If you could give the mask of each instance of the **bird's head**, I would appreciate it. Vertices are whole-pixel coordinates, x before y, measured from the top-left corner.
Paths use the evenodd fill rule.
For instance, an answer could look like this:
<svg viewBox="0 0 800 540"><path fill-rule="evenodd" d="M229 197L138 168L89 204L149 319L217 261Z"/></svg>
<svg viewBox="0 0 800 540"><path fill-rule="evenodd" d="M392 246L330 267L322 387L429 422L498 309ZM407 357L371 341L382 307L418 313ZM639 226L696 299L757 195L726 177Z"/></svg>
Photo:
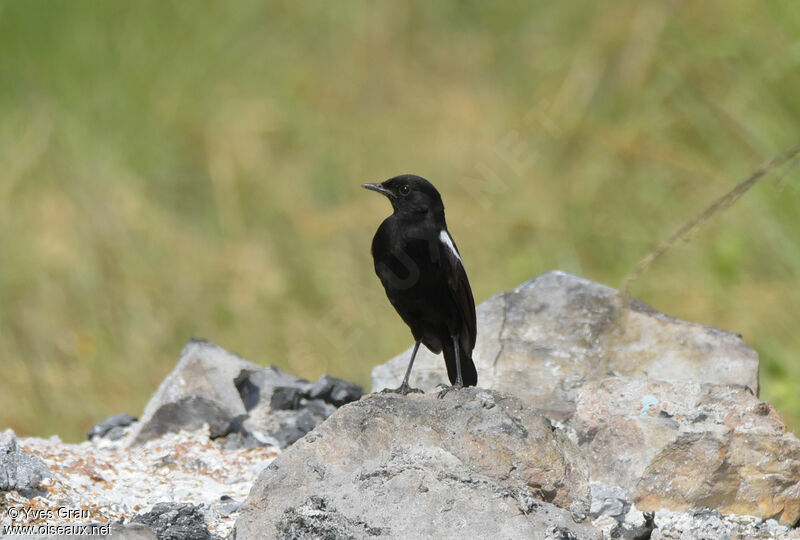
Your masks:
<svg viewBox="0 0 800 540"><path fill-rule="evenodd" d="M421 214L431 212L438 214L443 213L444 209L440 194L430 182L419 176L406 174L394 177L380 183L371 183L363 184L362 187L385 195L391 202L395 213L406 214Z"/></svg>

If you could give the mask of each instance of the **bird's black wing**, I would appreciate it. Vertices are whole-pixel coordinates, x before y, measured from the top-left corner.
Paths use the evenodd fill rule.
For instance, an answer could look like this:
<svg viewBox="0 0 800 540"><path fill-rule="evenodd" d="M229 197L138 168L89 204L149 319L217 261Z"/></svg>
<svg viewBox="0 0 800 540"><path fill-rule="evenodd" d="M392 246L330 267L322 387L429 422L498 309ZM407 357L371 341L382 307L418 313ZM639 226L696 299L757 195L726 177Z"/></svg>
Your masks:
<svg viewBox="0 0 800 540"><path fill-rule="evenodd" d="M461 321L461 328L459 333L462 339L462 346L469 345L468 350L470 354L476 343L476 315L473 295L465 269L456 245L447 231L443 230L440 235L439 242L440 261L446 276L450 297L459 314Z"/></svg>

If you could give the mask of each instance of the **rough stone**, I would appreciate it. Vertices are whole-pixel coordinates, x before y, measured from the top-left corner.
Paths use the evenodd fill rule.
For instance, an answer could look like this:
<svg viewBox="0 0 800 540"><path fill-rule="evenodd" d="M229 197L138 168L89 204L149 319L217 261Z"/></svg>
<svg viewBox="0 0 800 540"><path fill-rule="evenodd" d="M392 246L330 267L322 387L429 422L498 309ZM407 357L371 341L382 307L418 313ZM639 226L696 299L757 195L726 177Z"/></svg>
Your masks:
<svg viewBox="0 0 800 540"><path fill-rule="evenodd" d="M149 401L132 437L133 444L140 444L169 432L176 432L182 429L193 430L205 424L210 425L212 438L222 436L231 431L231 424L245 414L246 410L234 381L244 371L261 371L261 366L247 361L207 341L191 340L184 348L175 369L166 377Z"/></svg>
<svg viewBox="0 0 800 540"><path fill-rule="evenodd" d="M705 507L712 508L726 514L752 515L763 519L776 518L781 524L794 525L800 520L800 441L790 434L771 435L731 431L721 437L706 433L693 433L681 435L658 454L644 472L636 488L635 501L637 507L650 510L664 509L684 511Z"/></svg>
<svg viewBox="0 0 800 540"><path fill-rule="evenodd" d="M275 445L284 448L294 443L336 411L339 405L358 399L362 394L362 389L354 384L325 374L316 382L312 384L307 381L294 377L275 368L265 368L256 372L248 373L247 378L236 382L239 388L248 388L246 396L258 396L257 400L245 399L253 404L248 409L247 416L242 423L240 432L246 440L253 440Z"/></svg>
<svg viewBox="0 0 800 540"><path fill-rule="evenodd" d="M242 508L235 529L236 538L272 537L279 538L364 538L374 536L443 538L493 536L501 537L558 538L571 533L579 538L600 538L592 526L574 522L589 512L589 489L586 465L575 444L517 399L494 392L472 388L448 394L444 399L422 395L374 395L342 407L312 433L289 448L260 475Z"/></svg>
<svg viewBox="0 0 800 540"><path fill-rule="evenodd" d="M0 493L4 492L15 491L27 497L31 497L37 494L41 483L44 479L52 476L51 472L39 458L23 452L19 446L18 441L13 431L9 429L0 434Z"/></svg>
<svg viewBox="0 0 800 540"><path fill-rule="evenodd" d="M131 522L143 524L155 532L159 540L208 540L212 538L202 512L197 506L189 503L158 503L148 512L134 516Z"/></svg>
<svg viewBox="0 0 800 540"><path fill-rule="evenodd" d="M304 393L300 388L292 387L276 387L270 399L270 406L272 410L293 410L298 409Z"/></svg>
<svg viewBox="0 0 800 540"><path fill-rule="evenodd" d="M147 424L138 432L135 442L139 443L156 438L168 432L176 432L181 429L190 430L195 430L207 423L212 438L221 437L231 432L238 423L239 416L231 416L230 410L225 408L215 401L199 396L192 395L179 398L174 401L162 404L150 417Z"/></svg>
<svg viewBox="0 0 800 540"><path fill-rule="evenodd" d="M513 290L495 295L477 307L478 335L473 357L479 374L479 386L504 391L524 399L553 419L564 420L572 415L577 392L586 381L600 380L612 375L641 375L659 379L745 385L758 395L758 356L739 335L699 324L681 321L663 314L636 300L631 301L627 310L625 300L615 289L567 273L552 271L533 279ZM442 358L421 347L412 374L412 385L428 390L447 380ZM385 364L375 367L372 373L373 391L397 386L402 378L412 352L410 348Z"/></svg>
<svg viewBox="0 0 800 540"><path fill-rule="evenodd" d="M604 539L633 540L649 540L656 525L653 513L643 513L634 507L631 507L626 514L622 515L612 516L608 514L602 514L598 517L592 520L592 524L601 530Z"/></svg>
<svg viewBox="0 0 800 540"><path fill-rule="evenodd" d="M269 445L288 446L303 436L333 413L339 405L360 398L362 389L352 383L325 374L314 384L272 367L262 367L241 358L207 341L192 340L185 347L175 368L164 380L147 405L140 422L132 427L128 439L132 445L139 445L167 433L183 430L195 430L207 423L212 438L218 439L228 449Z"/></svg>
<svg viewBox="0 0 800 540"><path fill-rule="evenodd" d="M363 394L362 388L354 383L337 378L324 374L310 389L308 397L311 399L320 399L337 407L357 400L361 398Z"/></svg>
<svg viewBox="0 0 800 540"><path fill-rule="evenodd" d="M112 416L94 425L87 433L87 439L90 440L94 437L104 437L113 440L118 440L124 436L124 428L136 422L137 418L125 413L122 413Z"/></svg>
<svg viewBox="0 0 800 540"><path fill-rule="evenodd" d="M587 384L580 393L573 422L577 440L588 461L593 481L622 488L626 493L625 500L633 500L642 511L665 509L680 511L709 507L727 513L754 515L764 519L776 517L784 524L794 524L800 517L800 441L786 430L773 408L758 399L745 387L725 386L679 381L668 382L638 377L620 377Z"/></svg>
<svg viewBox="0 0 800 540"><path fill-rule="evenodd" d="M257 407L270 406L274 392L285 393L289 389L293 389L301 396L306 396L312 387L311 383L283 371L273 366L263 368L259 366L256 370L245 370L236 378L235 385L247 410L250 411Z"/></svg>
<svg viewBox="0 0 800 540"><path fill-rule="evenodd" d="M590 486L591 492L591 498L590 517L597 518L603 515L607 515L618 520L623 519L630 509L631 505L629 501L630 497L626 490L616 486L612 486L596 482L591 482Z"/></svg>

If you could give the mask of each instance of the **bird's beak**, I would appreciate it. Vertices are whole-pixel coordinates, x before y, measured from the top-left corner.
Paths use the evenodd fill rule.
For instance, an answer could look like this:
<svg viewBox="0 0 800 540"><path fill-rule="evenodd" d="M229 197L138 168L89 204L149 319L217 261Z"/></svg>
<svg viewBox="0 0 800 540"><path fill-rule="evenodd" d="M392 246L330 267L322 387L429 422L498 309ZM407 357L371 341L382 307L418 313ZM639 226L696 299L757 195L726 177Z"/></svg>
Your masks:
<svg viewBox="0 0 800 540"><path fill-rule="evenodd" d="M375 191L384 195L391 199L393 196L392 192L387 189L383 187L381 183L366 183L361 185L362 187L369 190Z"/></svg>

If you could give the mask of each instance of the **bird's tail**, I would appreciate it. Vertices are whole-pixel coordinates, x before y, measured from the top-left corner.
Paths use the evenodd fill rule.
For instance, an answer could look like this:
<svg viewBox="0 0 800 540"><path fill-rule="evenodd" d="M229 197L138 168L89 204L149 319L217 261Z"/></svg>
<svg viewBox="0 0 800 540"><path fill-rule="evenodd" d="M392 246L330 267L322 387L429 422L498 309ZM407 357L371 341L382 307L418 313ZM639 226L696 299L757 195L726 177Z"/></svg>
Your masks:
<svg viewBox="0 0 800 540"><path fill-rule="evenodd" d="M471 356L471 351L469 351L460 344L459 349L459 360L464 387L477 385L477 371ZM449 379L451 384L455 384L457 377L456 363L454 346L451 339L448 339L443 341L443 352Z"/></svg>

